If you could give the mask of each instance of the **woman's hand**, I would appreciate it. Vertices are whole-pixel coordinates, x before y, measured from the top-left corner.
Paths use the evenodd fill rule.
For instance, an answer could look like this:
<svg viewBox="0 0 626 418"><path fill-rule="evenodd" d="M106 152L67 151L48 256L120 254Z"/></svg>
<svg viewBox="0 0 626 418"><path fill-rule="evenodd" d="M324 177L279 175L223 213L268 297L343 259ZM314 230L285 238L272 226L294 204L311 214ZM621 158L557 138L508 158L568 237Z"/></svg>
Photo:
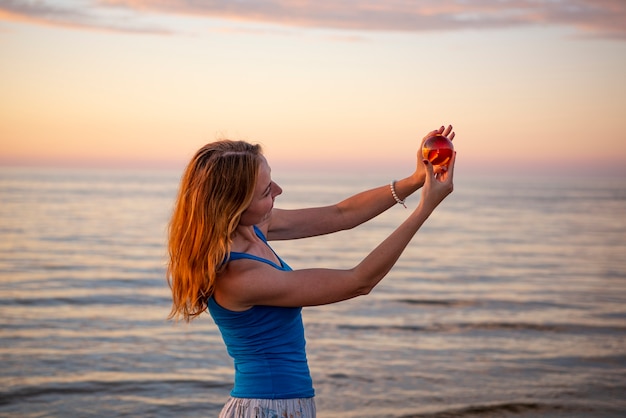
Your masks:
<svg viewBox="0 0 626 418"><path fill-rule="evenodd" d="M422 164L424 165L426 172L425 182L422 191L422 196L419 207L420 205L429 212L432 212L453 190L453 180L454 168L456 156L456 152L454 152L448 166L446 169L438 172L435 171L435 167L426 159L422 159Z"/></svg>
<svg viewBox="0 0 626 418"><path fill-rule="evenodd" d="M455 136L452 125L448 125L448 127L441 126L439 129L431 131L427 135L423 137L419 148L417 152L417 162L416 169L413 176L417 184L424 184L426 177L426 167L423 161L424 160L422 152L423 147L426 140L432 136L440 134L445 136L452 141ZM448 166L434 166L433 169L435 174L438 175L448 170Z"/></svg>

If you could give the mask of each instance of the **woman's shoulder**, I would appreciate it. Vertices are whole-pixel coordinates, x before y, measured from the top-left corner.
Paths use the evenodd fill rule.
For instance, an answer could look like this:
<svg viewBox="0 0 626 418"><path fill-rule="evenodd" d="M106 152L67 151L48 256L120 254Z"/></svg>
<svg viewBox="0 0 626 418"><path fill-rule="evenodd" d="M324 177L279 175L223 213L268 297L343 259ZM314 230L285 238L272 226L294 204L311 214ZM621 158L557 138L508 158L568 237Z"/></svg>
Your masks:
<svg viewBox="0 0 626 418"><path fill-rule="evenodd" d="M275 274L280 273L275 267L260 257L253 255L252 254L236 255L236 260L229 261L217 276L213 293L215 300L222 306L230 310L237 311L242 311L248 309L255 304L246 302L255 299L259 292L263 293L262 289L265 285L263 284L272 282Z"/></svg>

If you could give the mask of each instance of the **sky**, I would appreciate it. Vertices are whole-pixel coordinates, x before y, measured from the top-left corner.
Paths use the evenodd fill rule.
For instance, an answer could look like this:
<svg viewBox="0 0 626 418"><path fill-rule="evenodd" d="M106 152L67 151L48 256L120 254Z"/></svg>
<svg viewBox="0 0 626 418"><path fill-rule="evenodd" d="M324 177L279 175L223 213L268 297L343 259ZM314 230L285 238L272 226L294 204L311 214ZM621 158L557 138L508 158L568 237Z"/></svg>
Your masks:
<svg viewBox="0 0 626 418"><path fill-rule="evenodd" d="M626 0L360 0L204 0L55 0L26 1L0 0L0 165L39 166L182 167L201 145L221 138L240 139L262 144L271 165L290 168L366 170L412 168L422 136L442 125L453 124L456 133L457 167L489 173L510 171L548 173L626 173Z"/></svg>

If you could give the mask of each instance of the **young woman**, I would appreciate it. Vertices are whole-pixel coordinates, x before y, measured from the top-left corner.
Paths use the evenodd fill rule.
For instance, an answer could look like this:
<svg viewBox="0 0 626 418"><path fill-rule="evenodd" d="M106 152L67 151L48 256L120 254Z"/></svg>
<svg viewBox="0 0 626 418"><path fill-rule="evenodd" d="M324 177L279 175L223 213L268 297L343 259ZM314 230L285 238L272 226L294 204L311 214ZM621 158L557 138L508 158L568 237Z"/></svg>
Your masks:
<svg viewBox="0 0 626 418"><path fill-rule="evenodd" d="M272 180L270 167L259 146L240 141L225 140L208 144L200 149L192 159L184 173L169 229L169 261L167 274L173 297L172 318L182 317L188 322L208 309L219 329L235 367L235 384L230 397L220 414L220 418L269 417L315 418L314 391L306 357L304 332L301 315L301 307L329 304L368 294L388 273L431 212L453 191L454 154L448 167L434 167L418 153L416 169L409 177L355 195L331 206L292 210L274 209L274 200L283 190ZM403 200L419 188L423 190L419 203L403 223L357 265L345 270L316 268L293 270L268 246L268 241L295 239L326 234L355 227L373 218ZM451 125L426 134L422 142L435 133L454 138Z"/></svg>

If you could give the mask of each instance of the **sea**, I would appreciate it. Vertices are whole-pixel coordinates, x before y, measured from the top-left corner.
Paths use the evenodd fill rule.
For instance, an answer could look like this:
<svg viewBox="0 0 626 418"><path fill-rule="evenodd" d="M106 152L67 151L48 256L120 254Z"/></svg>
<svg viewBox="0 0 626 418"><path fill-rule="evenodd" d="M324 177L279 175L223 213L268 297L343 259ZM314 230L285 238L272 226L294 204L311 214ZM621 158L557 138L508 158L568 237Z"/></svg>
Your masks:
<svg viewBox="0 0 626 418"><path fill-rule="evenodd" d="M626 178L544 177L464 174L457 171L454 190L425 223L390 273L369 295L327 306L303 308L308 357L314 383L319 418L576 417L626 417ZM2 167L0 175L0 417L217 417L233 386L233 365L212 318L206 313L189 324L167 320L172 301L165 276L167 227L179 183L181 170L67 169ZM398 204L365 225L328 236L270 244L294 268L352 268L398 226L419 203L419 192L407 200L408 210ZM390 183L389 174L358 173L273 172L284 193L276 199L276 207L293 208L330 204L368 188Z"/></svg>

